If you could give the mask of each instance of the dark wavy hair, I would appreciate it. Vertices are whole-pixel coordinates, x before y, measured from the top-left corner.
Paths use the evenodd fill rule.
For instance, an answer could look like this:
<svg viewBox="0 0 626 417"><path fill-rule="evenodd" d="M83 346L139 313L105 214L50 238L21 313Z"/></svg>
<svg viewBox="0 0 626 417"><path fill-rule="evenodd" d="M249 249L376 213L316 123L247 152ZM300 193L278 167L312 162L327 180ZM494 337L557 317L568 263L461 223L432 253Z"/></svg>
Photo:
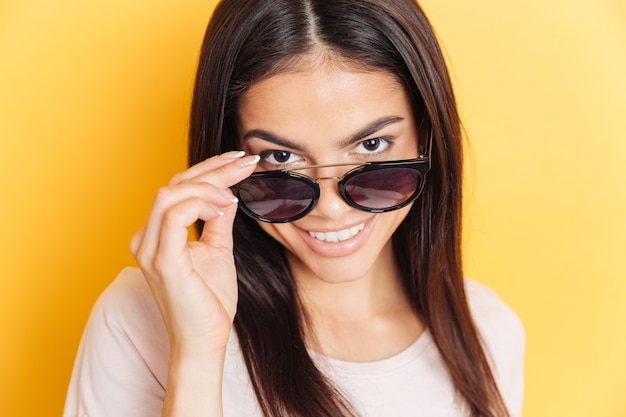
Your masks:
<svg viewBox="0 0 626 417"><path fill-rule="evenodd" d="M405 290L413 307L432 335L458 393L474 417L508 416L467 303L462 272L461 245L462 195L462 130L449 75L433 29L418 4L410 0L224 0L217 5L208 27L202 48L192 104L188 164L193 165L213 155L240 148L236 119L238 99L253 83L289 69L295 58L320 47L341 61L366 69L386 71L396 76L409 95L421 138L432 130L432 168L423 192L393 236L394 252L401 272ZM266 417L291 416L305 417L353 416L352 407L315 365L307 351L304 334L306 320L300 308L293 278L282 246L262 230L256 222L239 213L234 224L234 252L238 275L239 303L234 324L247 368L261 408Z"/></svg>

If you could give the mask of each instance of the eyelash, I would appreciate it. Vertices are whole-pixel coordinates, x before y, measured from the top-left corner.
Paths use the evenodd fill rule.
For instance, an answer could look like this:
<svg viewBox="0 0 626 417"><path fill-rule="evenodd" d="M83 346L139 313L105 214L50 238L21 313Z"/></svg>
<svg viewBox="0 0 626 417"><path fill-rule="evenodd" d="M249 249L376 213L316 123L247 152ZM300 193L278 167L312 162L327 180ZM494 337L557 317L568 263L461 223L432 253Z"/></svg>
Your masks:
<svg viewBox="0 0 626 417"><path fill-rule="evenodd" d="M386 137L377 137L373 138L369 138L359 142L355 148L353 152L368 157L378 157L388 152L390 147L392 146L392 142ZM371 142L376 141L377 148L382 145L384 145L383 150L376 149L372 151L367 150L366 152L356 152L356 149L362 146L364 147L366 143Z"/></svg>
<svg viewBox="0 0 626 417"><path fill-rule="evenodd" d="M260 163L263 165L272 169L282 169L289 165L293 165L297 161L293 162L287 162L294 156L298 155L290 151L280 150L267 150L259 153L260 159L261 157ZM283 153L288 155L288 158L286 162L280 162L276 160L277 153ZM271 162L269 158L273 158L276 162Z"/></svg>
<svg viewBox="0 0 626 417"><path fill-rule="evenodd" d="M363 140L357 143L354 149L351 153L357 155L361 158L372 159L376 159L388 152L393 143L388 137L376 137ZM297 160L289 162L293 157L298 157L298 155L292 152L284 150L266 150L258 153L261 158L260 164L268 169L284 169L289 166L293 165L303 160L303 158L297 158ZM371 142L373 141L377 141L376 146L384 145L383 150L378 150L362 152L358 152L357 149L365 146L367 142ZM284 162L280 162L276 160L279 153L283 153L288 159ZM274 159L275 162L271 162L270 158Z"/></svg>

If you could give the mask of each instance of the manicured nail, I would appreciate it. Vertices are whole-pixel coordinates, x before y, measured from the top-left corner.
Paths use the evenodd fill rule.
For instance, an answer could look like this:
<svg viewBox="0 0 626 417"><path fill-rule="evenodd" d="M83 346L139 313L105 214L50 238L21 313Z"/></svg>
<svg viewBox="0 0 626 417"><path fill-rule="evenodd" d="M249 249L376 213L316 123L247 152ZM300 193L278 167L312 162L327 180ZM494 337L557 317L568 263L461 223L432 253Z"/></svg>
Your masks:
<svg viewBox="0 0 626 417"><path fill-rule="evenodd" d="M218 189L219 192L223 197L236 204L239 201L237 197L233 195L233 194L230 190L224 189Z"/></svg>
<svg viewBox="0 0 626 417"><path fill-rule="evenodd" d="M234 159L243 157L245 154L245 152L243 151L231 151L221 154L220 157L222 159Z"/></svg>
<svg viewBox="0 0 626 417"><path fill-rule="evenodd" d="M260 161L260 156L258 155L250 155L240 159L240 160L236 162L236 166L240 167L244 167L255 164Z"/></svg>

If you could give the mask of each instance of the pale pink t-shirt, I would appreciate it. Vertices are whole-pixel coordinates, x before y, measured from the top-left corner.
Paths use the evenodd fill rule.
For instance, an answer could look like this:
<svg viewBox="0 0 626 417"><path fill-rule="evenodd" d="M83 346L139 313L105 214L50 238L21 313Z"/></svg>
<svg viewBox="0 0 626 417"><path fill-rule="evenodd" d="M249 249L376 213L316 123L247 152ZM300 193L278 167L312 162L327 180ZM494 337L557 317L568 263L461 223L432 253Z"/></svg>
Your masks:
<svg viewBox="0 0 626 417"><path fill-rule="evenodd" d="M140 270L128 268L123 270L95 304L83 335L73 371L63 417L160 417L167 379L169 351L167 335L157 308ZM364 417L447 417L466 416L467 412L456 403L453 387L429 333L425 331L409 348L393 357L376 362L356 363L335 360L310 352L318 367L348 396L357 411ZM499 386L512 417L521 416L523 378L524 331L518 318L490 289L471 281L466 281L468 297L473 314L490 356ZM240 352L237 337L233 332L228 343L224 374L223 389L224 417L261 417Z"/></svg>

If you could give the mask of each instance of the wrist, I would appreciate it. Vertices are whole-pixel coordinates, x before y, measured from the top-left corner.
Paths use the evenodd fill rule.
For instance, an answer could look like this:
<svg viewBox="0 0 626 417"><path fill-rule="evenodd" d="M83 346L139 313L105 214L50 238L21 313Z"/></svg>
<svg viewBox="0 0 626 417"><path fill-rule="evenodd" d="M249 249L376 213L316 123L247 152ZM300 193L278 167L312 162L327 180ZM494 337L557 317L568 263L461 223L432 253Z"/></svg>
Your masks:
<svg viewBox="0 0 626 417"><path fill-rule="evenodd" d="M182 351L178 349L170 354L170 362L163 416L198 415L217 417L222 416L222 382L225 354L225 349L221 352L212 352Z"/></svg>

